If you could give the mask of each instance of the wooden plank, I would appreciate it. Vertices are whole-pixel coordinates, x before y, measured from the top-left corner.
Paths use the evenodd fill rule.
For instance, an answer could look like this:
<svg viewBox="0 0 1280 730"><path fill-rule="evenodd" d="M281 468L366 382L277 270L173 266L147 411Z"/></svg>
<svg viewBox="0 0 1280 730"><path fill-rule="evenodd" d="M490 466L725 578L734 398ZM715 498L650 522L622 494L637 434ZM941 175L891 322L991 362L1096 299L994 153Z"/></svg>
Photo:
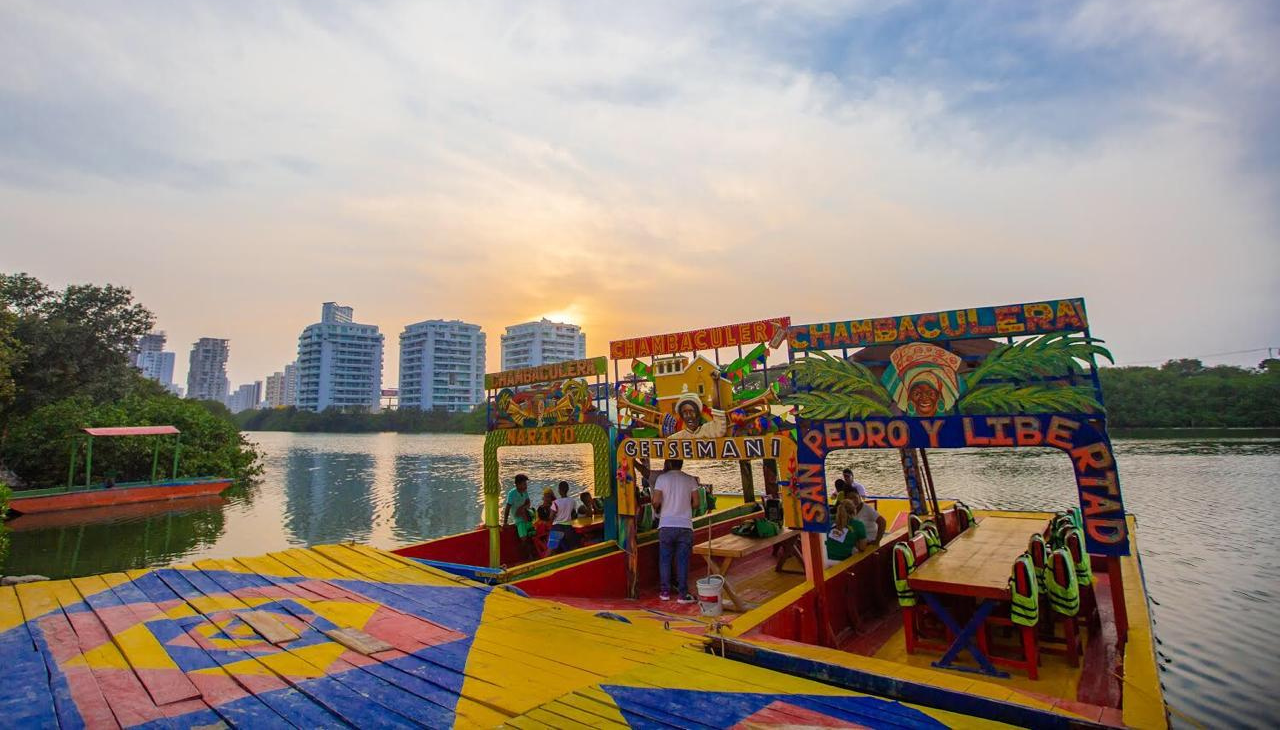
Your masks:
<svg viewBox="0 0 1280 730"><path fill-rule="evenodd" d="M199 698L201 693L186 677L132 608L118 598L103 576L92 576L71 581L110 633L114 642L157 706ZM125 583L127 576L119 576Z"/></svg>
<svg viewBox="0 0 1280 730"><path fill-rule="evenodd" d="M213 653L212 657L226 673L277 713L299 727L329 727L339 722L340 714L296 687L289 679L278 674L252 654L232 647ZM191 598L204 597L185 578L180 570L157 571L158 585L143 584L142 588L156 600L167 591L191 604ZM198 625L216 628L205 616L201 615L200 621L188 628L188 633L194 636Z"/></svg>
<svg viewBox="0 0 1280 730"><path fill-rule="evenodd" d="M10 676L0 683L0 711L7 725L14 727L58 727L60 714L65 714L71 696L63 689L61 708L55 700L53 688L49 684L45 658L34 639L14 587L1 587L0 592L0 613L5 623L14 627L0 633L0 654L5 660L5 670Z"/></svg>
<svg viewBox="0 0 1280 730"><path fill-rule="evenodd" d="M162 715L137 677L129 668L129 664L112 641L110 633L93 611L88 610L70 611L73 607L85 607L84 600L71 581L58 581L48 586L67 617L76 635L79 653L90 670L118 723L126 727L160 719Z"/></svg>
<svg viewBox="0 0 1280 730"><path fill-rule="evenodd" d="M908 579L909 585L918 590L933 592L1008 599L1008 583L1014 561L1026 550L1032 532L1043 532L1049 520L988 516L949 543L944 551L931 556L916 568Z"/></svg>
<svg viewBox="0 0 1280 730"><path fill-rule="evenodd" d="M303 641L308 646L298 649L285 647L280 653L260 655L257 659L300 689L305 686L308 695L322 702L347 722L360 727L373 726L393 728L435 724L440 721L438 705L416 701L416 695L367 672L348 671L356 667L338 657L327 655L314 658L313 642ZM234 589L250 595L267 581L256 574L233 575L225 572L200 570L191 572L188 577L195 579L201 574L205 580L226 590ZM198 565L216 565L215 561L199 561ZM302 633L304 640L314 629L308 629Z"/></svg>
<svg viewBox="0 0 1280 730"><path fill-rule="evenodd" d="M88 667L60 668L58 657L70 658L79 653L78 641L66 615L46 584L35 583L15 586L17 598L23 614L32 617L37 626L28 626L31 631L39 630L43 634L45 649L36 641L35 646L44 661L48 677L87 675L92 680L92 672ZM60 681L50 681L49 686L59 723L63 727L73 727L80 722L92 727L119 727L96 681L67 682L65 677ZM0 589L0 613L8 610L5 597L6 589Z"/></svg>
<svg viewBox="0 0 1280 730"><path fill-rule="evenodd" d="M324 631L324 635L336 642L367 656L391 650L393 649L392 645L355 628L349 627Z"/></svg>
<svg viewBox="0 0 1280 730"><path fill-rule="evenodd" d="M251 627L270 643L278 645L299 639L300 635L267 612L255 610L237 612L235 615Z"/></svg>
<svg viewBox="0 0 1280 730"><path fill-rule="evenodd" d="M731 534L722 535L694 546L693 551L700 554L709 554L713 557L741 558L790 540L798 539L799 535L797 531L786 530L774 536L766 538L754 538Z"/></svg>
<svg viewBox="0 0 1280 730"><path fill-rule="evenodd" d="M312 662L318 669L327 670L336 681L367 697L370 701L419 723L431 726L452 724L457 692L449 688L462 682L452 684L441 678L441 673L449 670L428 664L415 655L395 651L380 659L397 662L395 667L379 663L351 663L339 656L324 655L320 663ZM328 621L299 602L287 601L277 604L278 608L311 626ZM254 575L241 577L251 585L245 591L259 590L271 586L266 576ZM315 627L304 630L302 644L313 646L312 633L322 633L329 639L328 631L320 632ZM305 647L295 652L305 660L312 661ZM387 643L385 651L392 652L395 648ZM365 602L376 609L378 604ZM373 636L367 640L377 641Z"/></svg>

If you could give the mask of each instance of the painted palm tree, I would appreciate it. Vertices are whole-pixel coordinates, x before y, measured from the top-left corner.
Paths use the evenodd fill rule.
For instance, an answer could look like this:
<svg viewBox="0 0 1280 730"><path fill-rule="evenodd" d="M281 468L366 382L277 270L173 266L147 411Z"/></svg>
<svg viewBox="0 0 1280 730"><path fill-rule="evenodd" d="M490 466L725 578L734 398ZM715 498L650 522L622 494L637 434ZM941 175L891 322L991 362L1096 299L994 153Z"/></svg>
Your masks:
<svg viewBox="0 0 1280 730"><path fill-rule="evenodd" d="M1112 356L1099 340L1080 334L1056 333L1026 339L1016 343L999 345L974 369L960 375L955 400L950 405L954 413L979 414L1073 412L1094 412L1103 410L1092 387L1071 384L1070 377L1084 373L1083 363L1092 364L1097 356L1112 361ZM802 417L812 419L853 419L871 416L893 416L905 413L886 385L898 375L891 372L879 379L863 364L816 351L796 361L789 370L789 374L799 389L783 401L797 408Z"/></svg>

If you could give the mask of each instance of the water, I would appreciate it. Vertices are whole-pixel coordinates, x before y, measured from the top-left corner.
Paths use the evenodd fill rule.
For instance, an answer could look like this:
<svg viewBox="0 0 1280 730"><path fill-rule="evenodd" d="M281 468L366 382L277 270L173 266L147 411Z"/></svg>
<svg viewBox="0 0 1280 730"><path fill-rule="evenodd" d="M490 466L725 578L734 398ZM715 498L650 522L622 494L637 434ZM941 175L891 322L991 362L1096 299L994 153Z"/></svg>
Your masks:
<svg viewBox="0 0 1280 730"><path fill-rule="evenodd" d="M1138 537L1154 614L1167 698L1180 725L1179 712L1209 726L1273 726L1280 711L1280 530L1276 494L1280 481L1280 437L1222 437L1182 433L1173 438L1116 438L1115 443L1128 510L1138 516ZM483 437L454 435L355 435L251 433L266 455L265 473L257 486L229 491L225 500L158 514L115 515L110 522L15 531L4 574L36 573L60 578L206 558L251 555L298 546L349 540L390 548L473 528L482 518L481 462ZM1075 487L1066 457L1051 450L932 451L929 456L940 495L960 498L974 506L1053 510L1075 504ZM508 448L500 452L504 480L521 470L529 474L535 491L565 478L576 492L591 482L591 450L586 446ZM848 465L872 494L903 495L896 452L846 452L835 453L828 462L829 475ZM715 485L736 486L740 481L736 464L690 464L690 469Z"/></svg>

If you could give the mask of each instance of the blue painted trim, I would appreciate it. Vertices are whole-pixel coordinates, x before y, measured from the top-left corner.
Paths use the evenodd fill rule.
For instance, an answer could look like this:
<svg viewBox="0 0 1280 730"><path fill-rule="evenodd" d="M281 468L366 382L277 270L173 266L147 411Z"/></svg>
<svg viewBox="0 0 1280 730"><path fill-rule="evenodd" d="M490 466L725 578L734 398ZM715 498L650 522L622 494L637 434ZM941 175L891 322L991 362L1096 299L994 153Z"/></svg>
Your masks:
<svg viewBox="0 0 1280 730"><path fill-rule="evenodd" d="M439 569L449 573L480 582L490 584L499 582L505 569L476 566L421 558L409 558L418 563Z"/></svg>
<svg viewBox="0 0 1280 730"><path fill-rule="evenodd" d="M1068 730L1075 728L1104 728L1108 726L1074 716L1069 716L913 681L881 675L862 670L801 657L736 640L725 639L725 657L738 661L845 689L890 698L923 706L1022 727ZM716 640L714 648L722 643Z"/></svg>

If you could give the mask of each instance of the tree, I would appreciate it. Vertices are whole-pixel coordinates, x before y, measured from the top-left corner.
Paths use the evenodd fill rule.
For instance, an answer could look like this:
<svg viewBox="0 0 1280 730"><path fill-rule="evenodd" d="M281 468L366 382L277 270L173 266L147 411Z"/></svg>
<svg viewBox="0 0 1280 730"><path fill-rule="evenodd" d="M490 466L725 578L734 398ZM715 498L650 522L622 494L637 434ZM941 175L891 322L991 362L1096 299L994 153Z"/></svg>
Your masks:
<svg viewBox="0 0 1280 730"><path fill-rule="evenodd" d="M138 380L129 360L139 338L151 330L155 318L144 306L134 303L130 290L118 286L72 285L57 293L25 273L0 276L0 305L13 320L12 336L19 345L18 358L10 365L14 388L14 398L0 418L7 420L12 413L29 413L46 404L75 395L88 396L96 402L113 399L134 391Z"/></svg>
<svg viewBox="0 0 1280 730"><path fill-rule="evenodd" d="M27 274L0 275L0 462L12 469L31 486L50 486L65 483L69 457L83 427L122 425L175 425L183 432L180 476L213 475L244 479L259 472L257 452L239 434L224 406L211 407L178 399L153 382L142 377L129 361L139 338L154 326L154 315L134 300L129 290L118 286L72 285L57 293ZM151 444L145 439L105 439L95 444L95 465L109 469L118 482L146 478L151 474ZM109 474L96 468L93 480Z"/></svg>

